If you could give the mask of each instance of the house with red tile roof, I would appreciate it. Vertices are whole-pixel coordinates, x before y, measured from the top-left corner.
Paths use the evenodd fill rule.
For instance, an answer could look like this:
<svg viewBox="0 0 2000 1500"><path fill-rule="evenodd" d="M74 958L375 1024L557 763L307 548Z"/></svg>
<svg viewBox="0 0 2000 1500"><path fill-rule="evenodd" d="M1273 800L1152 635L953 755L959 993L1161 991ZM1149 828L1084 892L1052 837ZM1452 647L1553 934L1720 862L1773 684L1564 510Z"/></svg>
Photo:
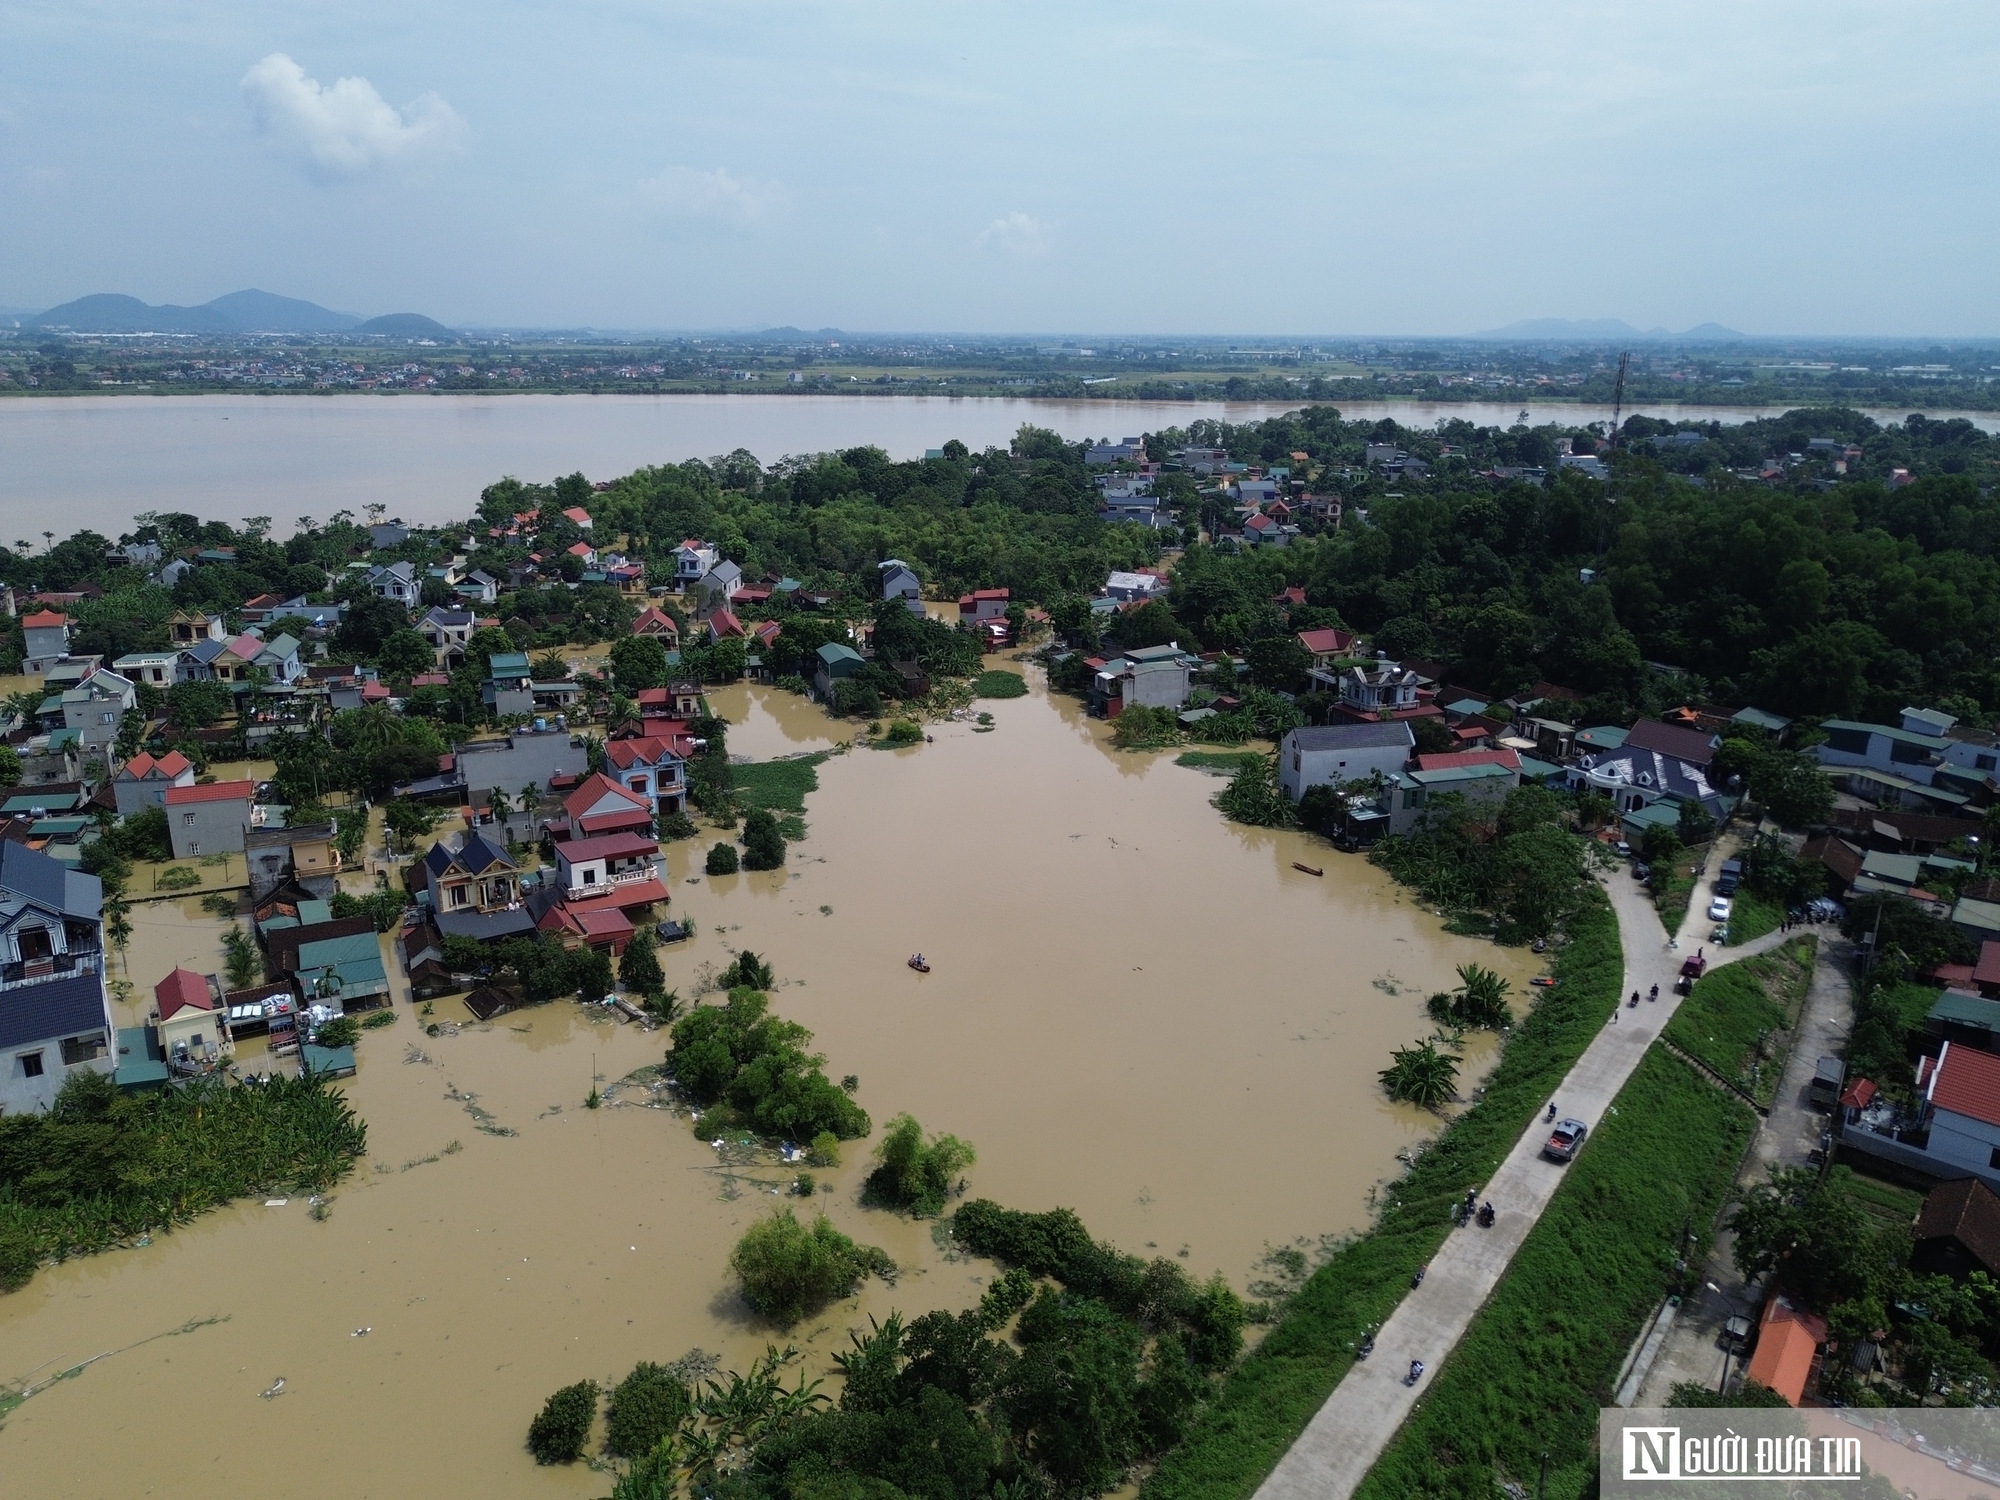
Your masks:
<svg viewBox="0 0 2000 1500"><path fill-rule="evenodd" d="M589 531L593 530L593 520L589 512L581 507L571 507L562 512L563 516L584 531Z"/></svg>
<svg viewBox="0 0 2000 1500"><path fill-rule="evenodd" d="M1757 1341L1746 1372L1746 1379L1758 1381L1796 1407L1801 1403L1819 1348L1827 1342L1828 1330L1824 1319L1806 1310L1803 1304L1786 1292L1774 1292L1764 1307Z"/></svg>
<svg viewBox="0 0 2000 1500"><path fill-rule="evenodd" d="M1416 757L1419 770L1429 771L1485 765L1498 765L1515 772L1521 769L1518 753L1512 749L1503 748L1452 753L1423 754Z"/></svg>
<svg viewBox="0 0 2000 1500"><path fill-rule="evenodd" d="M181 1059L192 1062L211 1061L234 1052L233 1041L219 1005L219 986L210 978L183 967L177 967L155 987L155 1006L152 1018L162 1053L170 1059Z"/></svg>
<svg viewBox="0 0 2000 1500"><path fill-rule="evenodd" d="M1938 1054L1920 1059L1915 1082L1921 1099L1920 1123L1929 1130L1927 1142L1921 1149L1936 1165L1928 1169L1940 1176L1975 1175L1992 1185L2000 1185L2000 1056L1947 1040L1941 1044Z"/></svg>
<svg viewBox="0 0 2000 1500"><path fill-rule="evenodd" d="M121 816L129 816L153 806L163 806L168 788L192 786L195 779L194 766L177 750L171 750L158 758L142 750L120 770L113 787L117 810Z"/></svg>
<svg viewBox="0 0 2000 1500"><path fill-rule="evenodd" d="M606 741L605 752L607 771L629 791L648 800L660 814L669 814L683 810L686 797L686 727L680 724L678 733L658 733L670 721L654 720L644 726L657 732Z"/></svg>
<svg viewBox="0 0 2000 1500"><path fill-rule="evenodd" d="M597 560L597 553L590 543L580 541L565 549L567 555L577 557L586 568L594 566Z"/></svg>
<svg viewBox="0 0 2000 1500"><path fill-rule="evenodd" d="M602 772L592 774L563 799L563 815L549 822L551 837L560 842L573 838L587 838L619 832L651 833L654 816L651 801L629 790Z"/></svg>
<svg viewBox="0 0 2000 1500"><path fill-rule="evenodd" d="M1330 670L1334 661L1352 652L1357 640L1354 633L1330 627L1297 632L1295 637L1312 656L1311 669Z"/></svg>
<svg viewBox="0 0 2000 1500"><path fill-rule="evenodd" d="M731 610L726 607L720 607L713 610L708 617L707 627L711 643L731 638L745 638L748 633Z"/></svg>
<svg viewBox="0 0 2000 1500"><path fill-rule="evenodd" d="M238 781L165 787L161 802L165 809L175 859L192 859L219 854L244 852L246 832L253 824L254 782Z"/></svg>
<svg viewBox="0 0 2000 1500"><path fill-rule="evenodd" d="M669 650L677 647L680 636L679 624L672 615L654 605L648 605L637 614L631 629L632 635L659 637Z"/></svg>

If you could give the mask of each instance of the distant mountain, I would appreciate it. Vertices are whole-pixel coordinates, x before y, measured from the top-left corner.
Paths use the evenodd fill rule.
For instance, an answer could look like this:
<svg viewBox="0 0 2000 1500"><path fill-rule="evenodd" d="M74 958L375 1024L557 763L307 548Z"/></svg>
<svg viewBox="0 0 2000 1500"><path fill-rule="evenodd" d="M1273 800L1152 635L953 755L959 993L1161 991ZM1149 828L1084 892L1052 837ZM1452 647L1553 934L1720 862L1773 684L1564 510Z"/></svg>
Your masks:
<svg viewBox="0 0 2000 1500"><path fill-rule="evenodd" d="M251 289L220 296L204 306L229 318L240 328L251 331L297 333L346 331L359 325L363 320L355 315L331 311L311 302Z"/></svg>
<svg viewBox="0 0 2000 1500"><path fill-rule="evenodd" d="M451 331L421 314L399 313L364 321L356 315L333 311L313 303L253 289L230 293L198 306L150 305L128 295L103 293L82 297L23 320L23 327L89 333L184 332L195 333L355 333L407 338L449 336Z"/></svg>
<svg viewBox="0 0 2000 1500"><path fill-rule="evenodd" d="M1678 335L1660 326L1643 332L1621 319L1592 319L1576 320L1548 317L1520 321L1498 329L1483 331L1473 336L1478 338L1529 341L1654 341L1699 342L1742 340L1746 335L1710 321Z"/></svg>
<svg viewBox="0 0 2000 1500"><path fill-rule="evenodd" d="M396 313L373 318L361 323L352 330L355 334L413 339L422 338L449 339L454 337L454 331L423 315L412 313Z"/></svg>

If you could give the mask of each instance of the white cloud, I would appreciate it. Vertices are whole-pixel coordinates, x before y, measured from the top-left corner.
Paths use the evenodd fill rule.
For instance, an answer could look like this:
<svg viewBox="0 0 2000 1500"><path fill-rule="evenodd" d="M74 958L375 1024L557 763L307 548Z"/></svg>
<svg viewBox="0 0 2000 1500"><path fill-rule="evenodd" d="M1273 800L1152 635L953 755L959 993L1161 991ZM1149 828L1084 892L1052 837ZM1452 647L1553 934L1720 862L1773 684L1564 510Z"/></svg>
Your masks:
<svg viewBox="0 0 2000 1500"><path fill-rule="evenodd" d="M706 172L676 165L638 183L639 194L648 203L676 218L717 221L747 226L762 223L782 215L788 204L787 194L780 182L734 177L721 168Z"/></svg>
<svg viewBox="0 0 2000 1500"><path fill-rule="evenodd" d="M274 52L255 64L240 81L246 101L260 130L318 174L351 177L386 164L420 162L461 148L468 132L465 121L439 95L429 92L399 111L387 103L366 79L347 76L326 87L313 79L288 55Z"/></svg>
<svg viewBox="0 0 2000 1500"><path fill-rule="evenodd" d="M1047 254L1049 249L1048 232L1052 226L1023 212L1017 211L993 220L979 235L977 242L982 247L1001 251L1024 258L1034 258Z"/></svg>

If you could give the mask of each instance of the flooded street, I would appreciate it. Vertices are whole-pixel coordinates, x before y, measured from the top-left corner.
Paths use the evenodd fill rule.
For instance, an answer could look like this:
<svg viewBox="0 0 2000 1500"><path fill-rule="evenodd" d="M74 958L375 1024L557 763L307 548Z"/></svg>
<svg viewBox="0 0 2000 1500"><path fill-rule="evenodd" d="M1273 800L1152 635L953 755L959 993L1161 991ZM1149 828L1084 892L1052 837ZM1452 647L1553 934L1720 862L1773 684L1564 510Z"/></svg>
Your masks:
<svg viewBox="0 0 2000 1500"><path fill-rule="evenodd" d="M1533 957L1450 935L1375 868L1303 836L1229 826L1207 803L1222 782L1157 755L1119 754L1075 700L1045 697L1034 672L1031 697L980 703L998 726L934 725L935 742L898 751L850 750L826 760L785 871L709 879L698 874L714 832L669 847L676 915L699 928L691 944L662 953L669 983L690 994L702 967L752 947L776 967L775 1009L815 1030L831 1077L854 1073L877 1126L902 1109L977 1146L971 1191L1021 1209L1075 1208L1099 1237L1244 1284L1265 1245L1355 1229L1399 1150L1436 1129L1434 1118L1384 1101L1375 1077L1393 1047L1429 1033L1422 1000L1468 959L1494 965L1522 987ZM350 1098L369 1124L371 1152L320 1223L300 1203L239 1206L139 1248L58 1267L0 1303L0 1381L122 1350L22 1405L0 1431L0 1466L9 1496L256 1493L280 1484L287 1495L603 1495L611 1481L582 1467L538 1470L521 1446L528 1419L555 1386L704 1348L740 1369L772 1337L735 1299L726 1256L786 1173L775 1167L730 1177L685 1123L628 1092L597 1112L582 1107L591 1084L660 1060L665 1039L557 1004L432 1039L401 1000L397 1025L365 1035ZM845 1231L886 1248L906 1271L792 1332L816 1376L868 1314L971 1306L986 1266L945 1260L926 1226L857 1206L869 1145L860 1142L819 1200ZM733 753L761 758L841 743L853 730L775 688L720 690ZM219 962L218 923L190 902L140 907L131 972L143 995L184 946ZM209 1317L226 1320L134 1347L139 1341ZM920 948L935 970L920 977L903 960ZM464 1017L459 1000L442 999L438 1019Z"/></svg>

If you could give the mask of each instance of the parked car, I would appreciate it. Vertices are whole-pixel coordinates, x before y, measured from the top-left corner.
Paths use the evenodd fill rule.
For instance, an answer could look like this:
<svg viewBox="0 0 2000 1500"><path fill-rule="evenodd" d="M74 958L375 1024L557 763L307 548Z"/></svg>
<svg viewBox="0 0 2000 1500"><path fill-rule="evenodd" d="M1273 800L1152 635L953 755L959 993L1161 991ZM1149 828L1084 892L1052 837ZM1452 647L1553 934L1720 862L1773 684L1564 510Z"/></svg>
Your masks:
<svg viewBox="0 0 2000 1500"><path fill-rule="evenodd" d="M1650 879L1651 872L1650 866L1642 861L1634 863L1632 869L1633 879L1644 882Z"/></svg>
<svg viewBox="0 0 2000 1500"><path fill-rule="evenodd" d="M1727 923L1734 907L1732 898L1718 894L1710 903L1707 915L1711 921Z"/></svg>
<svg viewBox="0 0 2000 1500"><path fill-rule="evenodd" d="M1549 1159L1563 1163L1572 1161L1587 1136L1588 1128L1583 1121L1567 1117L1556 1122L1549 1139L1543 1148L1542 1154Z"/></svg>
<svg viewBox="0 0 2000 1500"><path fill-rule="evenodd" d="M1740 860L1730 859L1722 863L1716 884L1716 890L1719 895L1727 897L1734 895L1740 883L1742 874L1742 866Z"/></svg>

